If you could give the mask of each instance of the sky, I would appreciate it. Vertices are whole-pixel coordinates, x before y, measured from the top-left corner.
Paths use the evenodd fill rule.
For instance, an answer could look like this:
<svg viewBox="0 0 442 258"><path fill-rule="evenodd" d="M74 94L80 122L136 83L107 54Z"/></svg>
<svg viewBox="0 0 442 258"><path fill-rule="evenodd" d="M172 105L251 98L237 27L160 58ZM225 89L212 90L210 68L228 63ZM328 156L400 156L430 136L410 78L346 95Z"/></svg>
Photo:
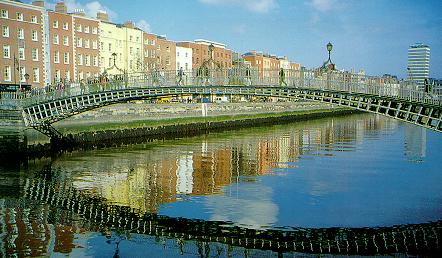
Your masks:
<svg viewBox="0 0 442 258"><path fill-rule="evenodd" d="M176 41L187 41L201 38L226 44L228 48L240 53L256 50L279 56L288 56L290 60L309 68L319 67L329 57L325 46L330 41L333 45L331 59L339 69L352 70L364 70L370 75L394 74L401 78L406 77L407 57L408 46L418 42L429 45L431 49L430 60L430 77L442 78L442 0L436 0L298 0L133 0L129 1L117 0L101 0L97 1L79 0L64 0L70 10L74 8L84 8L87 14L95 16L97 10L107 10L112 22L121 23L130 20L136 23L140 28L159 35L166 35L168 39ZM53 4L58 0L48 0Z"/></svg>

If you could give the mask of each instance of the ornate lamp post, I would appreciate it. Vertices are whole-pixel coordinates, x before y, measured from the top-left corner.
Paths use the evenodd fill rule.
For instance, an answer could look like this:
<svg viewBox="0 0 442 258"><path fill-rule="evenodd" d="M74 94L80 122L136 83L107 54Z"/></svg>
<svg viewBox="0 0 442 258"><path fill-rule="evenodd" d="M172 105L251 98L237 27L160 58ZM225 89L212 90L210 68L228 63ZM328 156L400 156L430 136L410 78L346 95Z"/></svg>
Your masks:
<svg viewBox="0 0 442 258"><path fill-rule="evenodd" d="M24 76L26 81L26 84L28 84L28 79L29 81L30 76L27 72Z"/></svg>
<svg viewBox="0 0 442 258"><path fill-rule="evenodd" d="M331 60L331 52L333 48L333 45L329 42L326 46L328 53L328 62L332 63Z"/></svg>
<svg viewBox="0 0 442 258"><path fill-rule="evenodd" d="M207 47L209 48L210 58L208 59L212 59L213 56L212 55L214 48L215 48L213 44L211 44Z"/></svg>

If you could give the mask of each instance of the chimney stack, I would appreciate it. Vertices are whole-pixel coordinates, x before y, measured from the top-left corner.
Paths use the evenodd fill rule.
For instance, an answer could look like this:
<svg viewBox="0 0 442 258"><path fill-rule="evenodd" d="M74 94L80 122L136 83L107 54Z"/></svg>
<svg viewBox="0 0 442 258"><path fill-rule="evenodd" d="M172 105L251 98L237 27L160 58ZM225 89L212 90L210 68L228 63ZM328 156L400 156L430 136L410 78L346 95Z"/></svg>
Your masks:
<svg viewBox="0 0 442 258"><path fill-rule="evenodd" d="M32 4L32 5L40 7L44 7L43 8L45 7L45 2L40 0L35 0L37 1L33 1Z"/></svg>
<svg viewBox="0 0 442 258"><path fill-rule="evenodd" d="M104 22L108 22L109 20L109 18L107 12L103 11L102 12L101 10L97 12L97 19Z"/></svg>
<svg viewBox="0 0 442 258"><path fill-rule="evenodd" d="M86 15L84 9L75 9L74 12L75 15L81 16L85 17Z"/></svg>
<svg viewBox="0 0 442 258"><path fill-rule="evenodd" d="M55 12L62 13L66 14L67 12L67 7L64 2L58 2L55 7Z"/></svg>
<svg viewBox="0 0 442 258"><path fill-rule="evenodd" d="M133 21L127 21L122 25L127 28L133 28L131 29L135 28L135 25Z"/></svg>

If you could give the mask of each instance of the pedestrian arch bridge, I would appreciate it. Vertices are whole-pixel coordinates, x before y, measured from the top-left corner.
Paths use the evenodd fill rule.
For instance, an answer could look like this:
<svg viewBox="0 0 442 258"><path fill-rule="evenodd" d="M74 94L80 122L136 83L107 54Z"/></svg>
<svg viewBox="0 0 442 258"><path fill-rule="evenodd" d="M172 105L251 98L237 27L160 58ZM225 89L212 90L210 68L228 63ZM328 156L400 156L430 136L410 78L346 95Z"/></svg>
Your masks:
<svg viewBox="0 0 442 258"><path fill-rule="evenodd" d="M57 136L51 124L77 114L108 105L134 100L149 99L156 99L164 97L205 96L237 96L273 98L298 99L322 102L379 114L411 123L437 131L442 132L442 100L440 96L419 91L417 85L409 82L389 80L375 77L370 77L332 71L321 73L313 71L287 71L285 77L281 78L276 71L246 73L240 70L212 70L207 77L203 78L191 73L186 74L182 77L178 78L175 71L155 76L146 73L142 74L122 75L84 83L74 83L64 86L61 90L48 88L29 92L9 93L2 93L0 101L0 106L15 105L20 106L25 126L33 128L51 137Z"/></svg>

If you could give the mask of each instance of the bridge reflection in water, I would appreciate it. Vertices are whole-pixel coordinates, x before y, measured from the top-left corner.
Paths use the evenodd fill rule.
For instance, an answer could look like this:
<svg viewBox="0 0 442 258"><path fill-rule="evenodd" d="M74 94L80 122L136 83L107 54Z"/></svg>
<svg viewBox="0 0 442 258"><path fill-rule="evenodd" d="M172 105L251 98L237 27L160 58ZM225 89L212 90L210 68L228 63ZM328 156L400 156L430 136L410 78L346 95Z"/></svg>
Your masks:
<svg viewBox="0 0 442 258"><path fill-rule="evenodd" d="M183 218L176 218L149 213L141 213L128 207L107 204L106 200L98 197L82 193L70 185L53 183L40 178L27 180L23 198L69 211L67 221L72 220L72 213L78 214L84 221L80 228L95 231L104 231L115 230L121 232L143 234L165 238L173 238L181 250L187 249L186 241L192 240L202 244L213 242L250 249L269 250L280 253L287 252L298 252L318 254L358 254L367 255L401 253L412 254L433 254L440 251L439 242L442 231L442 221L422 224L373 228L295 228L262 230L240 227L227 222L195 220ZM52 223L56 225L66 223L66 219L53 214L49 214L53 219Z"/></svg>
<svg viewBox="0 0 442 258"><path fill-rule="evenodd" d="M113 241L117 247L122 240L147 235L184 253L199 254L203 256L216 256L217 252L251 253L257 250L266 250L279 253L294 252L317 254L359 254L364 255L387 254L417 254L428 255L440 252L441 222L385 227L363 228L341 227L328 228L286 227L261 228L241 225L236 222L181 218L156 214L160 205L177 201L180 194L205 195L221 192L221 188L233 183L241 177L245 180L253 180L258 175L273 173L271 169L297 165L296 161L305 155L332 155L326 150L340 146L339 151L354 151L357 143L367 136L376 138L379 132L394 132L398 125L398 121L379 119L372 115L367 119L359 119L355 115L351 120L325 119L320 123L309 121L295 126L282 137L278 137L268 128L256 138L231 136L232 146L224 141L203 141L200 153L182 152L188 148L166 146L167 152L142 151L135 148L123 149L121 155L116 148L110 151L92 152L85 157L84 153L74 153L62 156L33 176L19 177L17 184L22 186L21 190L11 190L0 206L1 243L0 248L4 254L47 255L51 246L55 252L70 253L76 246L73 241L75 232L115 232ZM29 216L30 208L37 210L37 216ZM193 145L192 139L178 141L185 146L187 140ZM413 136L406 134L407 140L412 140ZM105 160L97 162L98 155ZM151 148L147 144L142 150Z"/></svg>

